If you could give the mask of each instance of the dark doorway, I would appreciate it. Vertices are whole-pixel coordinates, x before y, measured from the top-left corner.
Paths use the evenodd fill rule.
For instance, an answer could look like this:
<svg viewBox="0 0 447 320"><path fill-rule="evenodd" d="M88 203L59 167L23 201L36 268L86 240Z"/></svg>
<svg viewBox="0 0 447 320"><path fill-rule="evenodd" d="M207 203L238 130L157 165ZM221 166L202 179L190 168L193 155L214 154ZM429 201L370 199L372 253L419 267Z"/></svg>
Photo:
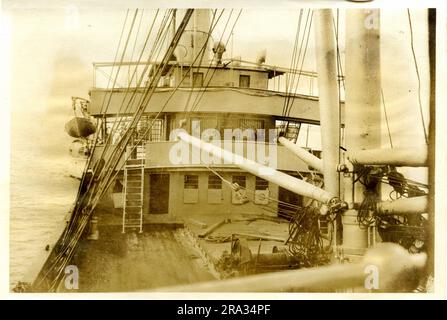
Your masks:
<svg viewBox="0 0 447 320"><path fill-rule="evenodd" d="M170 175L168 174L150 174L150 200L149 207L150 207L149 214L167 214L169 210L169 197Z"/></svg>
<svg viewBox="0 0 447 320"><path fill-rule="evenodd" d="M246 75L240 75L239 78L239 87L242 88L249 88L250 86L250 76Z"/></svg>
<svg viewBox="0 0 447 320"><path fill-rule="evenodd" d="M279 201L278 206L278 216L283 217L287 219L289 219L294 216L297 210L290 206L288 204L296 206L302 206L302 196L281 187L279 187L278 198Z"/></svg>

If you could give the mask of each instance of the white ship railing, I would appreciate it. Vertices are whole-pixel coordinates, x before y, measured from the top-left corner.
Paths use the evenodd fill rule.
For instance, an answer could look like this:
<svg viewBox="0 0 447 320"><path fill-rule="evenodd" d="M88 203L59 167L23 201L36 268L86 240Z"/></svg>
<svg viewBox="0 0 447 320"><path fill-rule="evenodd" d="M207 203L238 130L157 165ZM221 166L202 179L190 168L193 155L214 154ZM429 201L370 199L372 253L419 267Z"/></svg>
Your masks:
<svg viewBox="0 0 447 320"><path fill-rule="evenodd" d="M260 274L248 276L180 286L167 287L156 290L166 292L299 292L331 292L344 290L348 291L353 289L359 292L406 292L411 291L418 287L421 277L420 271L424 268L426 261L426 254L411 254L401 246L393 243L382 243L368 251L361 262L337 264L321 267Z"/></svg>

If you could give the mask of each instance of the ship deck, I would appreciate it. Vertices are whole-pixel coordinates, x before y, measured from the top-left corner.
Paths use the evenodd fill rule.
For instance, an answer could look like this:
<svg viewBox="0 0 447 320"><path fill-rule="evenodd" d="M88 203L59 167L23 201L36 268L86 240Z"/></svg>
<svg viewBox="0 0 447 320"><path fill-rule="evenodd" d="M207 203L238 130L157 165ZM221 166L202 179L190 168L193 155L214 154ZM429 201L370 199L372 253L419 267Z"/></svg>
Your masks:
<svg viewBox="0 0 447 320"><path fill-rule="evenodd" d="M185 224L192 232L196 236L201 247L215 260L221 256L223 251L230 251L230 245L229 238L233 235L239 238L247 239L247 244L252 253L267 253L271 253L274 247L281 248L285 246L284 243L288 236L288 222L281 219L266 215L227 215L217 214L207 215L196 213L190 213L185 219ZM199 237L211 226L225 220L227 222L203 238ZM264 237L260 241L257 237ZM271 238L275 240L267 240Z"/></svg>
<svg viewBox="0 0 447 320"><path fill-rule="evenodd" d="M79 268L79 292L117 292L145 290L172 285L185 284L216 279L203 264L199 252L189 243L187 238L180 230L169 227L157 226L140 234L134 232L122 234L120 228L109 226L101 226L100 231L100 238L96 240L82 240L72 263Z"/></svg>
<svg viewBox="0 0 447 320"><path fill-rule="evenodd" d="M214 267L224 251L231 252L231 235L245 238L252 253L271 253L274 247L284 247L284 243L281 239L286 239L288 232L288 223L273 217L218 214L208 215L196 213L187 213L180 219L163 215L145 215L143 233L133 232L121 233L121 216L117 211L101 210L97 213L99 220L99 240L82 239L71 263L79 268L79 292L112 292L157 291L157 288L187 284L218 279L220 275ZM204 232L214 225L225 220L226 222L202 238ZM266 241L257 239L256 235L265 237Z"/></svg>

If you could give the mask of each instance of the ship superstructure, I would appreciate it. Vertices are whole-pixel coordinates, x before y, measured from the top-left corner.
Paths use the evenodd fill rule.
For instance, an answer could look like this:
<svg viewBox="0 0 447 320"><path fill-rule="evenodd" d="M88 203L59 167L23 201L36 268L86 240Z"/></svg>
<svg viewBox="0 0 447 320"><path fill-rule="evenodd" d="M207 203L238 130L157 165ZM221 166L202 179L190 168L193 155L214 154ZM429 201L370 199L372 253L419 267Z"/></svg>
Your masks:
<svg viewBox="0 0 447 320"><path fill-rule="evenodd" d="M270 202L268 198L283 200L291 197L290 192L244 172L232 164L223 163L219 160L207 159L189 147L184 154L174 154L178 142L174 130L182 129L199 137L206 135L218 144L230 146L230 151L242 150L241 155L247 158L247 152L254 150L252 160L265 164L271 159L273 168L298 176L298 172L305 174L313 171L303 162L298 160L283 146L276 146L277 135L282 134L296 142L302 123L319 124L318 97L292 94L269 89L269 83L275 81L275 77L283 76L285 72L263 64L243 65L237 60L218 61L209 44L204 55L207 59L199 65L192 60L195 55L189 54L183 60L171 61L145 109L131 140L139 144L135 149L144 161L145 174L144 181L143 214L153 215L162 214L180 216L186 212L219 213L238 212L264 214L262 206ZM108 89L93 88L90 92L89 114L100 120L100 140L117 142L123 130L116 130L116 122L125 129L145 91L144 87L132 88L114 89L113 95ZM227 180L266 196L264 200L258 200L241 206L242 202L208 166ZM199 35L210 29L209 15L202 24L193 27ZM283 114L284 100L291 96L295 104L288 115ZM96 147L92 163L98 161L103 146L100 142ZM103 101L109 99L106 115L101 112ZM183 42L190 42L190 33L186 33ZM122 105L126 105L126 115L119 111ZM122 174L116 181L124 186ZM95 64L97 69L112 64ZM318 155L321 150L308 150ZM129 92L133 90L137 91L133 97ZM273 150L275 154L269 155L269 150ZM122 63L123 67L132 63ZM187 52L194 50L190 46Z"/></svg>
<svg viewBox="0 0 447 320"><path fill-rule="evenodd" d="M128 70L121 86L113 76L106 87L101 87L95 79L84 110L96 125L95 137L87 144L90 152L72 216L65 230L33 285L34 290L65 291L62 280L68 264L77 266L82 277L79 291L135 291L271 271L352 262L347 277L339 264L330 268L327 274L347 280L343 287L355 287L363 275L363 265L359 263L369 248L390 234L380 229L380 223L394 221L401 215L420 218L427 210L427 186L408 183L402 175L396 174L396 165L425 166L427 148L381 151L374 120L380 121L380 98L380 60L376 55L378 31L369 29L351 33L359 43L347 42L351 57L362 61L364 68L348 68L346 98L352 107L350 115L346 115L339 87L344 79L339 70L331 10L320 10L316 16L319 35L318 73L266 65L264 52L253 63L234 57L226 58L227 42L213 38L213 30L218 19L217 10L188 9L179 14L180 10L168 10L160 32L167 40L162 55L150 54L147 60L94 63L95 74L105 68ZM280 85L282 79L318 77L319 97L290 92ZM303 124L321 126L323 151L299 147L298 142ZM424 238L425 218L416 222L403 222L399 224L416 229L406 246L420 254ZM191 290L251 290L240 286L257 283L258 277L239 282L205 285ZM406 255L393 246L371 255L389 254L416 268L423 266L419 257ZM381 201L377 186L383 179L408 200ZM275 290L275 278L283 287L288 274L260 276L257 291ZM324 287L322 280L291 284L291 288L312 289L315 283L329 291L342 284L337 281ZM350 24L355 27L366 14L352 13ZM371 81L367 95L361 91L367 72ZM340 138L346 130L346 145ZM364 105L370 106L361 118ZM403 236L389 242L401 242ZM309 278L318 279L318 271ZM100 277L101 270L111 271Z"/></svg>

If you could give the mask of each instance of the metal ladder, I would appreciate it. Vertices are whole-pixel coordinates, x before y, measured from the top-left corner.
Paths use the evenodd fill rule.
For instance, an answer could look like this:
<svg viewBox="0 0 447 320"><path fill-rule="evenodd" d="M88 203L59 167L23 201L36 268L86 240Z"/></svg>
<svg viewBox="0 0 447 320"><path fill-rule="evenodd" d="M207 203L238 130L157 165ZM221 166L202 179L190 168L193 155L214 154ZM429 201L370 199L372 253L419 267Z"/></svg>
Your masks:
<svg viewBox="0 0 447 320"><path fill-rule="evenodd" d="M130 157L127 159L129 148L132 149L133 147L128 147L125 154L126 164L125 162L124 171L123 209L122 226L122 233L125 233L127 229L138 229L141 234L143 230L143 204L144 182L144 170L145 164L144 151L144 147L140 146L136 146L136 157Z"/></svg>

